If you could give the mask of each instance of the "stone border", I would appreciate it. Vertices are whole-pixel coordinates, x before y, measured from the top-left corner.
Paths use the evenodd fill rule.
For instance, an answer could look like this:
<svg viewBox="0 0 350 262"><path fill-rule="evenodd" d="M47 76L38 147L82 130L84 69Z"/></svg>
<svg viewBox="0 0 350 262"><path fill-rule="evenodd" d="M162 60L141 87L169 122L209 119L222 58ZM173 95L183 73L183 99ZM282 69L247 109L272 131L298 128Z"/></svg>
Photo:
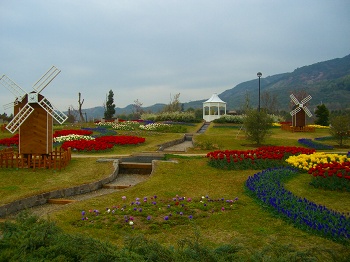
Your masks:
<svg viewBox="0 0 350 262"><path fill-rule="evenodd" d="M112 174L107 177L97 181L68 188L56 190L48 192L43 193L22 199L0 206L0 217L4 217L13 213L29 208L40 205L46 204L49 199L60 198L72 196L87 193L101 189L104 185L109 183L115 180L118 174L119 170L119 159L113 159L113 165L115 169Z"/></svg>

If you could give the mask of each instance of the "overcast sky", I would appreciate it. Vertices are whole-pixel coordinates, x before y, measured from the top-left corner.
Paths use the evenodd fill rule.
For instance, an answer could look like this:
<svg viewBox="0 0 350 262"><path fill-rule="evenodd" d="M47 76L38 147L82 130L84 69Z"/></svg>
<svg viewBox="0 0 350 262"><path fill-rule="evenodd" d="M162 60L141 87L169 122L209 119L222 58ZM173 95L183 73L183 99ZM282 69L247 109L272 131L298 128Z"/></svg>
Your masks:
<svg viewBox="0 0 350 262"><path fill-rule="evenodd" d="M208 98L214 93L220 93L242 82L256 78L256 72L261 71L264 77L280 73L290 72L299 67L335 58L343 57L350 54L350 0L344 0L207 0L143 0L98 0L94 1L84 0L0 0L0 77L5 74L29 93L33 85L53 64L62 71L42 92L54 105L64 112L69 106L78 107L78 91L85 100L83 109L102 105L109 90L113 90L116 107L124 107L138 99L145 107L158 103L168 103L175 94L180 93L180 102L186 102ZM0 84L0 105L12 102L15 97ZM5 110L9 115L13 110ZM1 106L0 113L5 112Z"/></svg>

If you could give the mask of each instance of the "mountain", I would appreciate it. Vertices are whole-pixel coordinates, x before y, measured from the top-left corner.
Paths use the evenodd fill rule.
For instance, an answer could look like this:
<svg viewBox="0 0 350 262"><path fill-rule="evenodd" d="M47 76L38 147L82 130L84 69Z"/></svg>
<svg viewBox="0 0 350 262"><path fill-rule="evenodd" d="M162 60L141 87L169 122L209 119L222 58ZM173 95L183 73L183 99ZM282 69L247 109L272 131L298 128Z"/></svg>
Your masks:
<svg viewBox="0 0 350 262"><path fill-rule="evenodd" d="M260 100L263 93L266 92L275 97L276 95L280 110L290 110L290 94L304 93L313 96L308 105L310 110L322 103L326 105L329 110L350 108L350 55L343 57L302 67L296 69L290 73L285 73L261 78L260 89L261 93ZM232 109L240 109L243 105L248 95L251 107L258 107L258 78L239 84L231 89L225 91L218 96L227 103L227 108Z"/></svg>
<svg viewBox="0 0 350 262"><path fill-rule="evenodd" d="M89 119L100 119L104 117L104 109L103 105L98 107L90 108L86 109L82 109L83 114L85 117L85 112L88 118ZM133 113L133 105L129 105L123 108L117 107L115 109L116 113L114 114L119 115L127 115ZM160 103L147 107L142 107L142 109L146 112L151 112L156 113L160 111L164 108L165 104L161 104ZM75 112L76 117L77 116L77 112Z"/></svg>
<svg viewBox="0 0 350 262"><path fill-rule="evenodd" d="M301 67L296 69L292 72L288 73L277 74L272 76L262 77L260 80L260 99L262 103L262 96L267 93L272 97L276 97L277 101L278 109L288 111L290 110L290 94L304 93L313 97L308 103L308 107L312 112L316 106L322 103L326 105L329 110L344 109L350 109L350 55L341 58L338 58ZM258 78L238 84L238 85L217 95L227 103L227 110L238 110L243 108L248 96L250 106L254 108L258 107ZM102 106L83 110L91 118L99 118L103 117L104 108ZM198 100L184 103L184 109L193 108L202 108L202 103L206 100ZM166 104L156 104L152 106L142 108L148 112L159 112ZM132 113L133 109L131 104L124 108L116 108L116 115Z"/></svg>

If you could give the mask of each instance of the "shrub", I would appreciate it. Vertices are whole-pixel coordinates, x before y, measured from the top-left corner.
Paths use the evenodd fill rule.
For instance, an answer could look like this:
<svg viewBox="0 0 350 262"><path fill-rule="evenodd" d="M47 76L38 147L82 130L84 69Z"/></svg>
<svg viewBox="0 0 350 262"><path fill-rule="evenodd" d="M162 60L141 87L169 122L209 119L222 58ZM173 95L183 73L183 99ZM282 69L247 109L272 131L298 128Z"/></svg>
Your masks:
<svg viewBox="0 0 350 262"><path fill-rule="evenodd" d="M213 120L214 123L228 123L239 124L243 124L243 121L245 116L243 115L224 115L217 119Z"/></svg>
<svg viewBox="0 0 350 262"><path fill-rule="evenodd" d="M195 122L196 120L195 113L193 112L162 112L164 113L152 114L142 114L141 117L142 120L161 121L167 121L186 122Z"/></svg>
<svg viewBox="0 0 350 262"><path fill-rule="evenodd" d="M273 121L271 117L266 113L264 111L250 110L244 119L244 126L246 135L248 140L252 141L259 145L265 140L267 136L271 134L269 130L272 126Z"/></svg>

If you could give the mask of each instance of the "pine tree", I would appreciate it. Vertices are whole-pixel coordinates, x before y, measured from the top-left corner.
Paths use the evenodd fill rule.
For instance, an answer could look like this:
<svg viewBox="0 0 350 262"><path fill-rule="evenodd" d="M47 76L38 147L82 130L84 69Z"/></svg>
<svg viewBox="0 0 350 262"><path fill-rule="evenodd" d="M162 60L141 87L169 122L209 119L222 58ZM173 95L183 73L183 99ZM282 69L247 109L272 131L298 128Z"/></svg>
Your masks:
<svg viewBox="0 0 350 262"><path fill-rule="evenodd" d="M114 95L114 94L112 90L110 90L107 98L105 111L104 114L104 118L107 119L112 119L112 118L115 113Z"/></svg>
<svg viewBox="0 0 350 262"><path fill-rule="evenodd" d="M325 105L323 104L319 105L318 105L316 110L315 113L315 114L317 118L315 121L315 125L316 124L324 126L329 126L329 115L330 115L329 111Z"/></svg>

